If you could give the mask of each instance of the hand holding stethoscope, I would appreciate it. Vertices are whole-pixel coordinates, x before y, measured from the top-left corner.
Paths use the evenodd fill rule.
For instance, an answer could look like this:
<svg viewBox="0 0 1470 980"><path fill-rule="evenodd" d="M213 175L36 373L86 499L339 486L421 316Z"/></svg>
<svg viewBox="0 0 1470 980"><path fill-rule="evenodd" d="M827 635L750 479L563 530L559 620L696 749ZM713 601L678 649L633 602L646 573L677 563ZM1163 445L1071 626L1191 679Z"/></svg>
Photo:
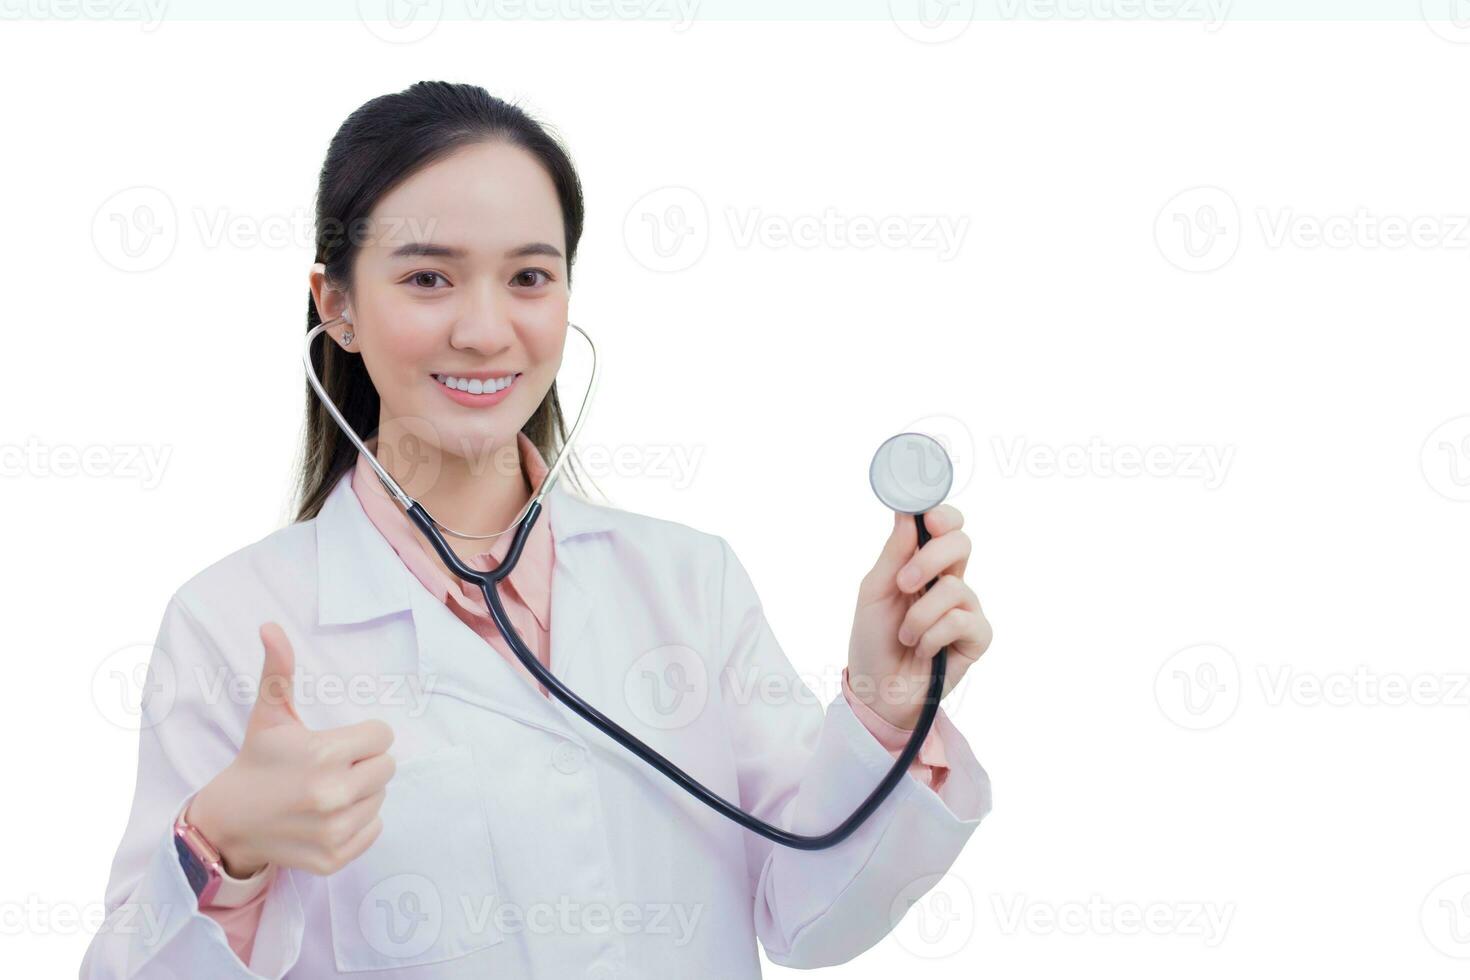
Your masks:
<svg viewBox="0 0 1470 980"><path fill-rule="evenodd" d="M943 693L947 695L992 642L992 629L982 610L978 597L962 579L971 551L971 540L961 529L964 517L957 508L943 503L922 515L929 540L920 546L918 524L909 515L896 511L893 529L875 565L860 584L849 649L848 678L852 693L888 722L902 729L914 729L928 688L931 658L943 647L950 652Z"/></svg>
<svg viewBox="0 0 1470 980"><path fill-rule="evenodd" d="M848 682L853 694L887 722L901 729L919 728L926 703L933 698L933 668L940 666L944 676L941 697L949 692L990 645L993 633L975 594L962 580L971 550L970 538L962 531L963 517L958 509L942 502L951 489L954 468L939 442L922 433L904 432L887 439L875 453L868 473L871 487L880 500L894 512L894 527L877 561L860 584L849 649Z"/></svg>

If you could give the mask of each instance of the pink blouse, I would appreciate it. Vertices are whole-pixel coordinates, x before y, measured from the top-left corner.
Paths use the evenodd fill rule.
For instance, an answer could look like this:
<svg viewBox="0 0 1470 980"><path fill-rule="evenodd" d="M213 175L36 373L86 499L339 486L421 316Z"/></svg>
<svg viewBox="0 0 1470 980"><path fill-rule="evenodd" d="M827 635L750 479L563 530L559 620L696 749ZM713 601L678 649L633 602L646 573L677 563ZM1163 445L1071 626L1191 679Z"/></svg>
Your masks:
<svg viewBox="0 0 1470 980"><path fill-rule="evenodd" d="M367 516L419 581L504 658L545 697L550 693L515 656L494 624L479 587L463 581L446 568L428 542L385 489L365 457L360 454L347 477ZM551 581L554 564L553 511L549 506L532 528L518 563L500 589L506 612L536 658L549 669ZM269 864L247 880L227 876L214 901L199 910L220 924L241 961L248 964L269 884L275 868ZM853 695L845 669L842 676L842 691L855 716L896 759L911 732L889 723ZM939 733L931 729L909 771L936 792L949 774ZM529 436L517 433L521 466L529 493L537 492L549 469ZM507 532L491 540L490 547L465 563L483 572L499 566L515 535ZM370 451L376 452L377 436L365 441Z"/></svg>

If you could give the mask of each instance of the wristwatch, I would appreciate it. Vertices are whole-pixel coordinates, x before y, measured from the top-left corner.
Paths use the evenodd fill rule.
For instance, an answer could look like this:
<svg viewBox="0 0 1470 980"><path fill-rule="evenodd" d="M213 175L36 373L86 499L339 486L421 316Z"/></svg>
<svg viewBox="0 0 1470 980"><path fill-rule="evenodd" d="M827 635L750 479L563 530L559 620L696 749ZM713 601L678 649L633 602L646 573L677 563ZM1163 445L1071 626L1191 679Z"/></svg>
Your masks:
<svg viewBox="0 0 1470 980"><path fill-rule="evenodd" d="M181 810L174 826L174 840L180 864L201 908L210 904L217 894L223 881L224 871L220 853L197 828L187 822L185 817L193 797Z"/></svg>

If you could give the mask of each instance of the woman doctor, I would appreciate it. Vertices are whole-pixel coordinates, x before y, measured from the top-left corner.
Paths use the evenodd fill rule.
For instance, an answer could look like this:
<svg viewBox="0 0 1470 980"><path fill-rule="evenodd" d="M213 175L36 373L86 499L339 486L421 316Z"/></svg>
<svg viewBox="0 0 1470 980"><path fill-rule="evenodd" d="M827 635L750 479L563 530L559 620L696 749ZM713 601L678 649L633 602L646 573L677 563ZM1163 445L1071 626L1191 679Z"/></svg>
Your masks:
<svg viewBox="0 0 1470 980"><path fill-rule="evenodd" d="M758 978L757 939L773 962L802 969L844 962L877 942L952 863L990 805L989 779L943 710L901 785L852 836L821 852L778 847L699 804L553 699L506 647L477 588L452 576L310 391L298 520L197 573L168 602L150 666L134 801L106 892L107 919L88 950L81 977L540 978ZM316 349L324 385L394 478L455 534L446 540L474 568L493 569L511 544L510 527L566 438L556 379L567 334L570 275L584 219L580 183L565 150L527 114L474 86L423 81L359 107L334 135L320 176L308 327L346 315ZM556 484L501 595L525 642L568 686L710 788L757 816L798 833L824 833L850 814L892 764L918 717L933 654L948 645L947 693L989 645L992 632L963 576L971 548L958 510L945 504L925 514L932 539L919 549L913 518L898 513L876 562L860 582L842 691L826 708L814 702L770 631L751 580L723 537L588 501Z"/></svg>

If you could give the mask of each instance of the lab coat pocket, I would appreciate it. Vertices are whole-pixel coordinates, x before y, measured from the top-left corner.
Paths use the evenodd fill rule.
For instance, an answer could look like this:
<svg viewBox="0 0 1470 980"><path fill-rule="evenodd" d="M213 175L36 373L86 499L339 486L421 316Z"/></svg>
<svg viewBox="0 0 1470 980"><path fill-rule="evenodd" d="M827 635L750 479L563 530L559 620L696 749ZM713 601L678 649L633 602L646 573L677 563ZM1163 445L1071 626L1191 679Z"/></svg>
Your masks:
<svg viewBox="0 0 1470 980"><path fill-rule="evenodd" d="M381 970L430 964L461 957L504 941L493 916L497 888L489 828L470 747L458 745L399 763L387 787L381 810L382 831L369 849L326 879L334 956L339 971Z"/></svg>

